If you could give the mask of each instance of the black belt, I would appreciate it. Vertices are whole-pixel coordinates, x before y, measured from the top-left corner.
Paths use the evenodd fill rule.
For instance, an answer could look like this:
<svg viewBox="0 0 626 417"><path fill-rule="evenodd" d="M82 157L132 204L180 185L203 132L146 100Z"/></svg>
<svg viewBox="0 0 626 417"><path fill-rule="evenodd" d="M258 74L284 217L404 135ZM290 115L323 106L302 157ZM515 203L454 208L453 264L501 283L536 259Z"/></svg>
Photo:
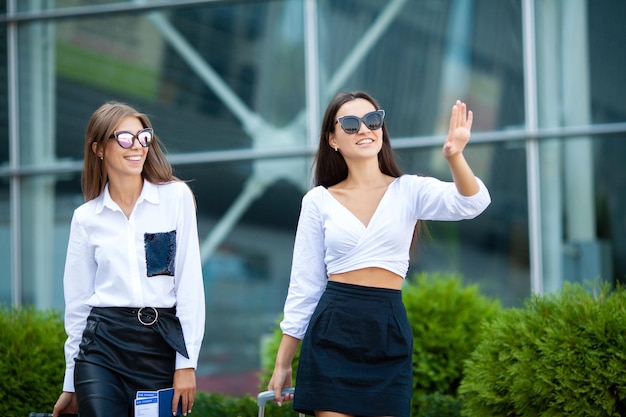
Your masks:
<svg viewBox="0 0 626 417"><path fill-rule="evenodd" d="M137 308L131 307L92 307L91 314L127 321L138 321L142 326L150 327L160 334L167 343L174 349L189 360L181 324L179 319L176 315L176 307L166 308L144 307Z"/></svg>

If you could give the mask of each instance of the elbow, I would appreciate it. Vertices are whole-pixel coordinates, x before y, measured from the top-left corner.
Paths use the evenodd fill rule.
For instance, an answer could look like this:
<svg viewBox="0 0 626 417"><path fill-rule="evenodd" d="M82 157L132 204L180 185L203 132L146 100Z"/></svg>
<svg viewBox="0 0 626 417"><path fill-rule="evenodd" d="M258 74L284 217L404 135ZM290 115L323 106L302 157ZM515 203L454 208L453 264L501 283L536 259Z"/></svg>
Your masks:
<svg viewBox="0 0 626 417"><path fill-rule="evenodd" d="M488 207L491 203L491 198L489 194L485 188L485 192L477 199L471 218L474 218L483 213Z"/></svg>

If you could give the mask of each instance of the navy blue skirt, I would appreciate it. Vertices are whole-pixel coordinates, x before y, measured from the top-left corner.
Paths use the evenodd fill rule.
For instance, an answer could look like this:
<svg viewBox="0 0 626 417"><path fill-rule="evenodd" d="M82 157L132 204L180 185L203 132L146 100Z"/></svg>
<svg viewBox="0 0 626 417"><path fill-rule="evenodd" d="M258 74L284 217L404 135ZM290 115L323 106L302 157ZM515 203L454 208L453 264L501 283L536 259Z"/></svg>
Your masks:
<svg viewBox="0 0 626 417"><path fill-rule="evenodd" d="M412 332L402 300L401 291L346 284L329 281L314 313L302 342L296 378L296 391L293 407L297 412L314 415L314 411L331 411L359 416L388 416L409 417L412 389Z"/></svg>

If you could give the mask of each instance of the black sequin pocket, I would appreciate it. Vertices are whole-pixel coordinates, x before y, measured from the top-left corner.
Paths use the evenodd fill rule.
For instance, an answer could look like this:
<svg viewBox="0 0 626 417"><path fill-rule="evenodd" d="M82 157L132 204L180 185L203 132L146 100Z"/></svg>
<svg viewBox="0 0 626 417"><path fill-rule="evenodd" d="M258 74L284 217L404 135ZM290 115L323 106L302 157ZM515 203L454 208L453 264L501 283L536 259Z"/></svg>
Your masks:
<svg viewBox="0 0 626 417"><path fill-rule="evenodd" d="M176 251L176 231L157 233L144 233L144 242L146 258L147 276L150 277L162 275L170 276L174 276L175 269L174 267Z"/></svg>

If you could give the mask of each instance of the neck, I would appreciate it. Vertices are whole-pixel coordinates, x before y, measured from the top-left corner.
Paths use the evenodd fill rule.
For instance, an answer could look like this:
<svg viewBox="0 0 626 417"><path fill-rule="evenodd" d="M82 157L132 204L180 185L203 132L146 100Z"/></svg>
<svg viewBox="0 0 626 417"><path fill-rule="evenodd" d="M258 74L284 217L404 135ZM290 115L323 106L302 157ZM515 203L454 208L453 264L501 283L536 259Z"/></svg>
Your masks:
<svg viewBox="0 0 626 417"><path fill-rule="evenodd" d="M389 177L380 171L377 159L357 162L352 162L348 164L348 175L345 181L346 185L351 188L359 188L364 189L373 188L389 185Z"/></svg>
<svg viewBox="0 0 626 417"><path fill-rule="evenodd" d="M143 178L140 176L136 176L129 178L125 178L122 180L117 180L109 179L109 193L112 199L121 206L134 206L135 203L142 191L143 185Z"/></svg>

